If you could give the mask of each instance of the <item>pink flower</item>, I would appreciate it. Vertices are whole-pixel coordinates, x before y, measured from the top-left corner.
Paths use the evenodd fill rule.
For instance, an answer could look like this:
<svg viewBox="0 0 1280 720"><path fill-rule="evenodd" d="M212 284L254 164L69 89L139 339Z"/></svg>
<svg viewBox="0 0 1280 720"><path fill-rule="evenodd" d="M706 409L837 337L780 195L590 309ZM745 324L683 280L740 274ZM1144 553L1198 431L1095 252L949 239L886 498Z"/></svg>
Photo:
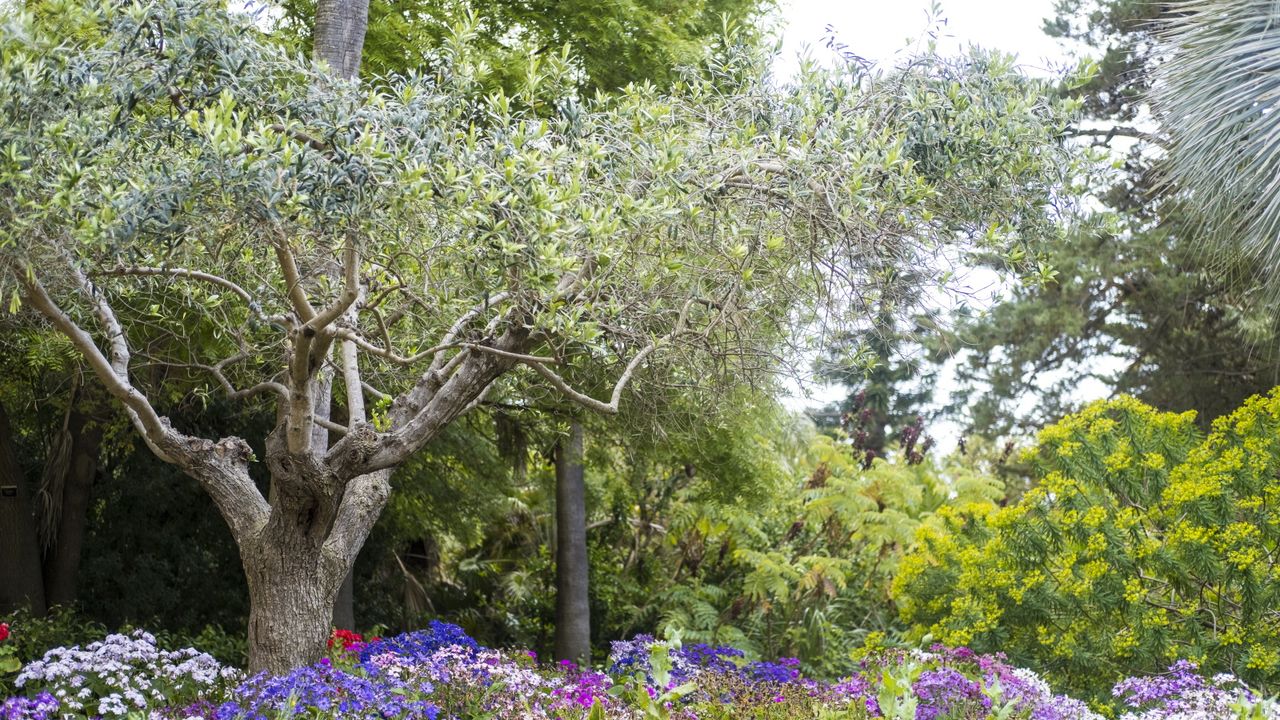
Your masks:
<svg viewBox="0 0 1280 720"><path fill-rule="evenodd" d="M10 635L10 629L8 623L0 623L0 643L8 639Z"/></svg>

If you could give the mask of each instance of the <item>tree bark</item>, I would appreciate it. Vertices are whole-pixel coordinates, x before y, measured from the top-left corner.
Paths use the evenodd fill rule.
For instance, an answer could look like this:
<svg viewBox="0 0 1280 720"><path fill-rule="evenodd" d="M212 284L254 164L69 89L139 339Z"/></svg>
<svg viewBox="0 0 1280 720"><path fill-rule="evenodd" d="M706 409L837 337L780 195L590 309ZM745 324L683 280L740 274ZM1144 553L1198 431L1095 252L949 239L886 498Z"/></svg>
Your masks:
<svg viewBox="0 0 1280 720"><path fill-rule="evenodd" d="M591 654L585 495L583 454L584 432L580 422L575 421L570 424L570 437L561 440L556 452L556 584L557 588L555 654L557 660L568 660L583 664L589 663Z"/></svg>
<svg viewBox="0 0 1280 720"><path fill-rule="evenodd" d="M277 488L266 527L249 538L237 538L250 595L249 670L284 673L296 667L317 662L324 651L334 617L335 603L345 578L350 574L356 555L385 504L389 494L388 471L362 476L346 484L339 496L301 491L319 486L307 480L294 477L272 483Z"/></svg>
<svg viewBox="0 0 1280 720"><path fill-rule="evenodd" d="M355 625L353 597L353 569L347 572L335 598L332 613L331 623L334 628L353 629ZM327 420L332 418L333 374L323 373L317 378L316 385L315 413L317 417ZM324 452L329 448L329 434L327 429L317 424L313 429L313 446Z"/></svg>
<svg viewBox="0 0 1280 720"><path fill-rule="evenodd" d="M30 488L19 463L13 445L12 430L6 410L0 405L0 613L26 607L37 615L43 615L46 609L39 545Z"/></svg>
<svg viewBox="0 0 1280 720"><path fill-rule="evenodd" d="M249 535L237 537L250 594L249 669L278 674L317 661L326 648L340 588L351 571L356 556L389 496L389 472L384 471L363 475L343 484L323 467L288 453L283 431L279 428L267 439L267 463L273 475L269 518L263 528ZM317 397L328 398L327 388L319 387Z"/></svg>
<svg viewBox="0 0 1280 720"><path fill-rule="evenodd" d="M336 597L332 615L332 625L336 628L355 630L354 603L354 569L348 571Z"/></svg>
<svg viewBox="0 0 1280 720"><path fill-rule="evenodd" d="M246 544L241 550L242 563L247 577L250 598L249 649L250 670L284 674L292 669L317 662L327 642L334 602L344 571L325 562L319 547L300 534L287 528L277 528L258 541Z"/></svg>
<svg viewBox="0 0 1280 720"><path fill-rule="evenodd" d="M368 18L368 0L318 0L316 8L313 54L315 60L327 62L333 75L347 79L354 78L359 71Z"/></svg>
<svg viewBox="0 0 1280 720"><path fill-rule="evenodd" d="M88 416L73 408L67 425L72 444L71 455L62 487L61 511L56 534L52 544L46 551L44 561L45 602L51 607L56 605L71 606L76 599L76 586L86 527L88 507L94 480L98 470L102 433L101 427Z"/></svg>

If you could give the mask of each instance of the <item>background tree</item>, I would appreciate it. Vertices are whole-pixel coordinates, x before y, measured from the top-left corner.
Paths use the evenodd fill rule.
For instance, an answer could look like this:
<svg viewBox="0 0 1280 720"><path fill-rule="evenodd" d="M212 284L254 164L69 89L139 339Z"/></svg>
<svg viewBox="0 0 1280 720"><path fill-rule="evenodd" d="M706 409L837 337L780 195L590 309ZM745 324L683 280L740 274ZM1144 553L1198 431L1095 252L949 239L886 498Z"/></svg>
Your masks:
<svg viewBox="0 0 1280 720"><path fill-rule="evenodd" d="M901 327L903 323L889 307L882 307L877 314L876 326L871 332L836 338L829 344L817 368L819 377L842 385L847 391L846 397L814 414L821 427L845 430L856 451L860 451L867 465L875 458L885 458L890 447L907 435L920 433L932 399L937 370L920 341L925 334L919 322L912 331Z"/></svg>
<svg viewBox="0 0 1280 720"><path fill-rule="evenodd" d="M847 672L859 647L900 641L904 635L887 588L903 557L914 551L916 531L944 507L1001 500L1003 484L989 475L955 464L876 460L867 468L863 452L811 429L799 429L796 462L731 497L698 494L696 485L684 490L677 505L659 520L667 530L671 570L661 579L661 628L678 630L690 641L730 644L762 657L796 657L815 675L835 677ZM742 505L758 508L756 512L742 513Z"/></svg>
<svg viewBox="0 0 1280 720"><path fill-rule="evenodd" d="M85 373L72 347L60 335L37 329L25 323L8 322L3 335L4 383L0 388L0 412L5 416L0 428L0 458L3 462L4 485L10 490L3 498L7 532L21 533L0 545L0 567L17 574L0 584L0 607L26 606L38 615L48 606L71 604L75 600L91 487L100 470L105 437L120 419Z"/></svg>
<svg viewBox="0 0 1280 720"><path fill-rule="evenodd" d="M702 0L674 3L663 0L564 0L532 3L495 0L462 4L435 0L398 0L369 4L363 68L371 78L412 72L433 73L449 62L443 51L459 25L474 25L471 41L477 62L476 77L488 90L503 88L511 92L525 83L531 57L553 58L567 49L573 83L586 92L618 90L635 81L666 85L677 79L679 69L699 66L707 53L719 48L727 26L735 28L736 41L755 45L766 35L762 19L773 6L772 0ZM314 0L285 0L278 5L284 11L279 29L305 49L311 48L317 4Z"/></svg>
<svg viewBox="0 0 1280 720"><path fill-rule="evenodd" d="M581 421L570 421L567 436L559 442L555 450L556 578L556 634L555 655L557 659L589 664L591 656L591 632L588 579L589 573L587 552L586 495L584 472L584 431Z"/></svg>
<svg viewBox="0 0 1280 720"><path fill-rule="evenodd" d="M1083 104L1083 118L1070 134L1108 149L1118 165L1118 173L1093 191L1107 207L1096 219L1041 249L1058 274L1052 284L1011 286L989 313L959 317L954 332L941 346L966 349L957 368L961 388L947 410L981 435L996 436L1041 427L1074 408L1081 384L1093 383L1116 393L1128 393L1165 410L1195 409L1202 424L1231 411L1246 398L1279 383L1280 330L1257 290L1263 269L1252 263L1204 252L1204 228L1178 182L1169 182L1162 169L1171 137L1151 121L1146 93L1168 54L1161 51L1153 30L1184 11L1181 5L1123 0L1068 0L1057 3L1057 15L1045 23L1048 34L1082 45L1097 69L1087 83L1062 89ZM1220 66L1207 64L1196 67L1215 74Z"/></svg>

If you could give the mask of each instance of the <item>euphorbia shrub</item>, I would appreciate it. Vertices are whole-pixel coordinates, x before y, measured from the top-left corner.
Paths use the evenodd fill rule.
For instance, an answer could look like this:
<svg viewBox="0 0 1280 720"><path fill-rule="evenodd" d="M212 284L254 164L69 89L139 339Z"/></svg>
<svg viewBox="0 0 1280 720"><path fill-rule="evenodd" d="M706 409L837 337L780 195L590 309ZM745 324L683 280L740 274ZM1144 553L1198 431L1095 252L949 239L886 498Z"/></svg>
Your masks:
<svg viewBox="0 0 1280 720"><path fill-rule="evenodd" d="M1056 684L1102 697L1123 676L1159 673L1178 658L1194 661L1210 672L1231 671L1267 691L1280 682L1280 587L1276 555L1280 534L1280 388L1265 397L1252 398L1233 414L1216 420L1207 438L1196 429L1193 413L1161 413L1129 397L1097 403L1043 431L1028 458L1037 466L1039 484L1014 506L975 504L943 512L944 522L921 529L921 552L905 561L894 586L901 613L919 635L985 652L1005 651L1014 663L1041 668Z"/></svg>

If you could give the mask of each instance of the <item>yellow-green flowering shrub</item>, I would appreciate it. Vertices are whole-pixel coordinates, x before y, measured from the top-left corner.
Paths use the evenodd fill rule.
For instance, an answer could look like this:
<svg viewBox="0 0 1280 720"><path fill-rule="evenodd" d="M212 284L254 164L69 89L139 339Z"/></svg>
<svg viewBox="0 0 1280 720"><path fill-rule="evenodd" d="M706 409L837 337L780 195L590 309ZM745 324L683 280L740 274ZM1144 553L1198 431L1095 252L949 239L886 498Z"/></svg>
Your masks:
<svg viewBox="0 0 1280 720"><path fill-rule="evenodd" d="M1037 469L1038 485L1015 505L973 504L942 509L940 522L920 528L920 551L905 559L893 584L902 617L918 638L1007 654L1015 664L1031 665L1062 685L1101 696L1122 676L1159 672L1177 658L1193 660L1209 671L1230 671L1269 691L1280 685L1280 573L1277 558L1280 531L1280 387L1267 396L1252 398L1235 412L1214 422L1208 438L1197 431L1191 413L1162 413L1131 398L1096 403L1042 431L1028 458Z"/></svg>

